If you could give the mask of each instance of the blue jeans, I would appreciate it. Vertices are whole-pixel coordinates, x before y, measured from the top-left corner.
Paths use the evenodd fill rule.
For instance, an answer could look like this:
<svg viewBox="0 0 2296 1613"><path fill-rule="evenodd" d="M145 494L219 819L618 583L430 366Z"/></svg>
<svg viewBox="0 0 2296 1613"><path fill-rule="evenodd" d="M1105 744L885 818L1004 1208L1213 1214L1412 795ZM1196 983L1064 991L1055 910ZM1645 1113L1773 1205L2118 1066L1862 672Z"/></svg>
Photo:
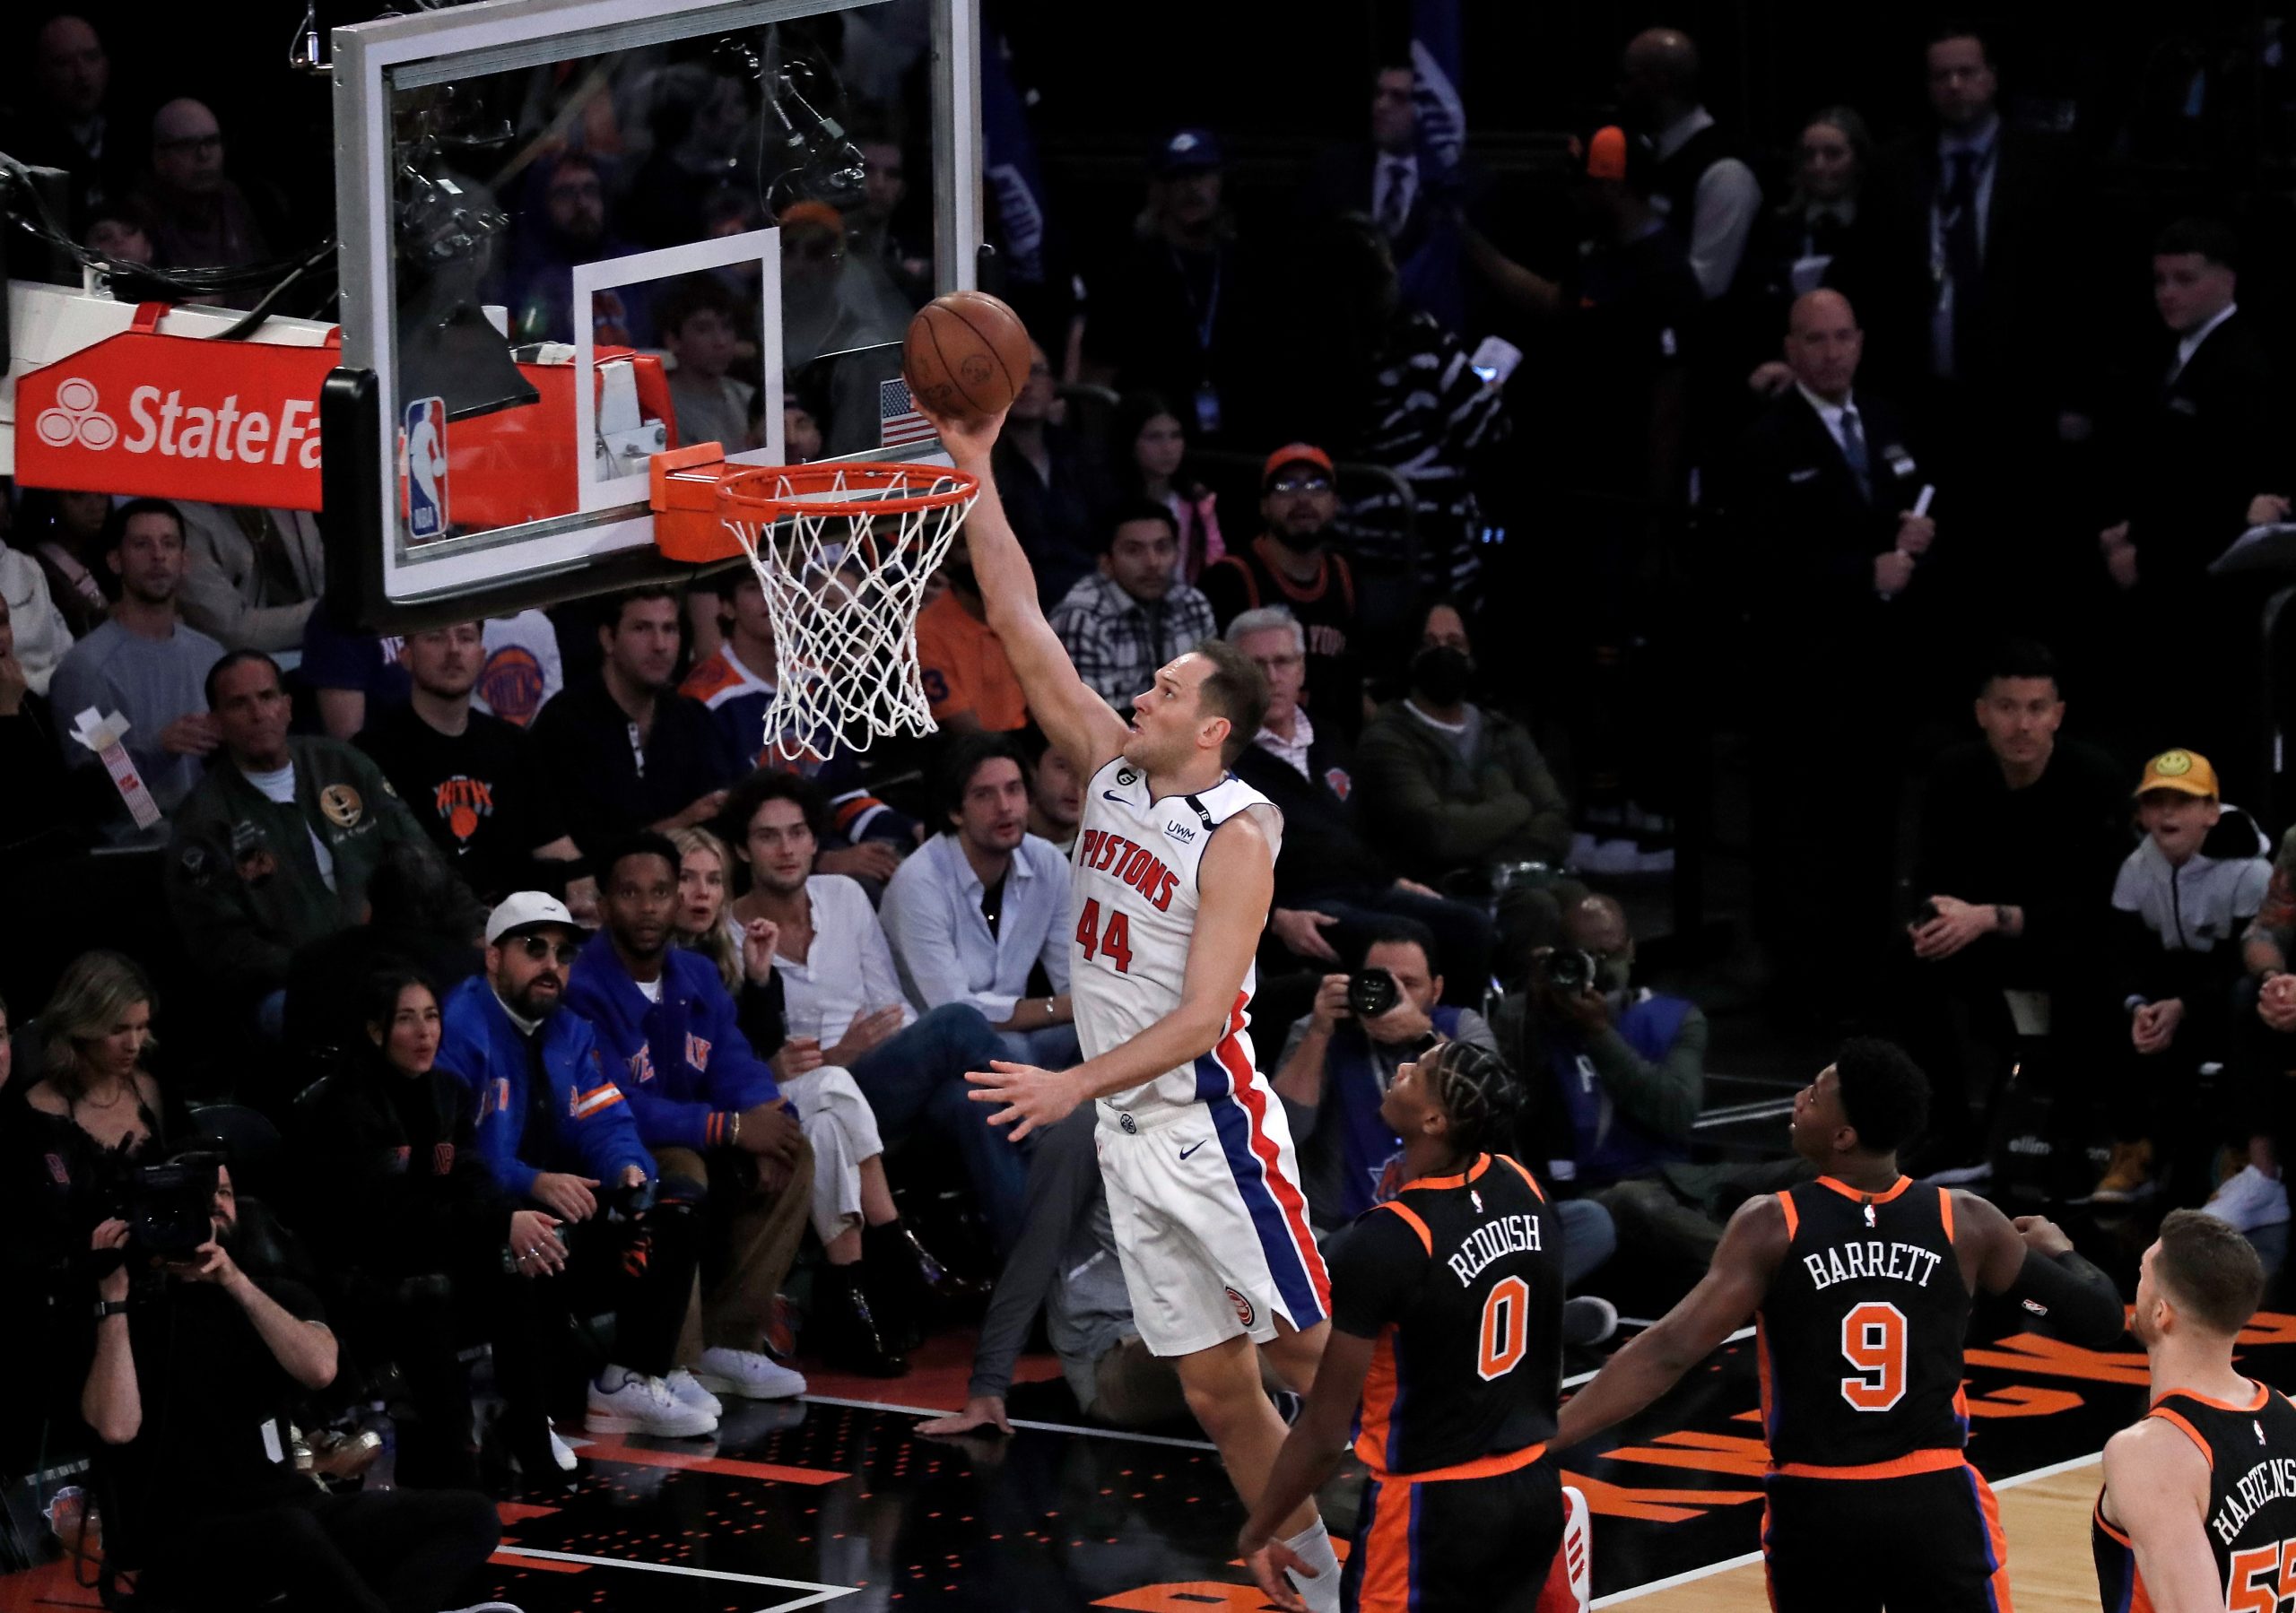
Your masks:
<svg viewBox="0 0 2296 1613"><path fill-rule="evenodd" d="M1607 1262L1617 1247L1616 1227L1609 1210L1592 1199L1560 1200L1555 1208L1562 1230L1565 1288L1575 1288L1580 1280Z"/></svg>
<svg viewBox="0 0 2296 1613"><path fill-rule="evenodd" d="M871 1104L885 1142L897 1145L923 1125L960 1150L998 1253L1007 1250L1018 1234L1026 1187L1027 1164L1022 1147L1013 1145L1007 1130L987 1124L995 1106L971 1101L966 1071L987 1071L991 1062L1007 1056L998 1036L978 1010L968 1004L946 1004L925 1013L912 1025L852 1062L848 1071Z"/></svg>
<svg viewBox="0 0 2296 1613"><path fill-rule="evenodd" d="M1001 1030L993 1032L1004 1050L1000 1055L1006 1062L1028 1064L1056 1071L1069 1069L1082 1062L1080 1040L1074 1023L1050 1025L1026 1031Z"/></svg>

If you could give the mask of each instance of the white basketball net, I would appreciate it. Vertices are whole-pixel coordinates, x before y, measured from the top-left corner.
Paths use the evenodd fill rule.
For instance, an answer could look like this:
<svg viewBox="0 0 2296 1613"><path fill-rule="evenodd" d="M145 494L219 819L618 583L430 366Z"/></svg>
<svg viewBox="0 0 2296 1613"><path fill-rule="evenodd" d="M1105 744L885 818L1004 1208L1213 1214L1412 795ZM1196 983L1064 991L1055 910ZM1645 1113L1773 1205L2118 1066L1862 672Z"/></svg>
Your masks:
<svg viewBox="0 0 2296 1613"><path fill-rule="evenodd" d="M766 739L800 750L865 750L874 739L935 733L918 662L915 630L926 588L978 493L967 480L930 466L858 464L834 471L763 471L733 477L720 495L720 517L740 542L760 580L775 636L778 686L766 722ZM883 507L921 496L935 500L918 508Z"/></svg>

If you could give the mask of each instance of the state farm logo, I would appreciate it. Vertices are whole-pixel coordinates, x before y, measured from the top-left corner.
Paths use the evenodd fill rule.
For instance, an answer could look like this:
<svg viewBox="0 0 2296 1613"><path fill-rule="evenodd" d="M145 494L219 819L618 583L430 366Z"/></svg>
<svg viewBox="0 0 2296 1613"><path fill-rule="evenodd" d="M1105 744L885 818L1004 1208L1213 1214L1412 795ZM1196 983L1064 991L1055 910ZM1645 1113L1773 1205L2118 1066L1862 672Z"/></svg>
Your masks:
<svg viewBox="0 0 2296 1613"><path fill-rule="evenodd" d="M100 398L96 386L82 377L69 377L58 383L56 405L40 412L35 425L41 440L53 447L61 448L75 445L100 452L116 444L120 434L115 419L99 410Z"/></svg>

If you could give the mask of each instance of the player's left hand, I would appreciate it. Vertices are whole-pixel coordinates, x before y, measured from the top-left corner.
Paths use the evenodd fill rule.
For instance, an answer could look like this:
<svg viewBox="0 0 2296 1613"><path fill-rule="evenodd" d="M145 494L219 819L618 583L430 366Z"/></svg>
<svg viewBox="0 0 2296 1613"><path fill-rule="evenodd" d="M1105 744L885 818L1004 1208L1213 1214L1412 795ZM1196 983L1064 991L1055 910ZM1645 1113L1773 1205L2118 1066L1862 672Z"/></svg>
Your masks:
<svg viewBox="0 0 2296 1613"><path fill-rule="evenodd" d="M1053 1125L1066 1118L1083 1100L1083 1092L1073 1072L1056 1072L1028 1065L992 1060L991 1072L968 1072L966 1079L976 1088L970 1095L974 1102L1004 1105L989 1117L991 1126L1012 1125L1011 1140L1017 1142L1039 1129Z"/></svg>
<svg viewBox="0 0 2296 1613"><path fill-rule="evenodd" d="M1248 1527L1239 1537L1238 1550L1263 1594L1276 1607L1292 1613L1305 1613L1304 1602L1286 1575L1286 1570L1294 1569L1306 1573L1306 1565L1298 1556L1280 1541L1255 1539L1255 1532Z"/></svg>

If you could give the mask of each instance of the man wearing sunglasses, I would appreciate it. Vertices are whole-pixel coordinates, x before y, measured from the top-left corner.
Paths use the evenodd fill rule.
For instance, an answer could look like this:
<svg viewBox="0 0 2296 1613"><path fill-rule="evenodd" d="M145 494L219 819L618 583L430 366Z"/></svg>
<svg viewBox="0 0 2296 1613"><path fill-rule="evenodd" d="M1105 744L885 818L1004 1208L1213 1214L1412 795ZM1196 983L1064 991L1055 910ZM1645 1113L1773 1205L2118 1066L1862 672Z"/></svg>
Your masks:
<svg viewBox="0 0 2296 1613"><path fill-rule="evenodd" d="M1363 724L1361 632L1354 575L1347 559L1330 547L1338 503L1333 461L1324 450L1309 443L1293 443L1274 451L1264 464L1261 511L1265 529L1252 542L1205 568L1197 585L1211 603L1221 631L1245 611L1279 605L1288 609L1306 636L1306 707L1318 731L1352 741Z"/></svg>
<svg viewBox="0 0 2296 1613"><path fill-rule="evenodd" d="M474 1139L484 1163L514 1200L558 1218L551 1236L509 1252L519 1274L551 1283L566 1308L582 1315L610 1306L616 1309L615 1360L602 1369L587 1389L587 1429L674 1437L706 1435L718 1427L717 1403L674 1360L698 1263L699 1230L683 1205L650 1205L657 1171L587 1019L563 1010L568 973L583 935L563 904L540 892L514 893L491 912L486 924L485 973L463 983L446 1001L438 1062L473 1087L480 1111ZM531 1475L538 1467L523 1454L546 1446L548 1430L509 1430L505 1442Z"/></svg>

